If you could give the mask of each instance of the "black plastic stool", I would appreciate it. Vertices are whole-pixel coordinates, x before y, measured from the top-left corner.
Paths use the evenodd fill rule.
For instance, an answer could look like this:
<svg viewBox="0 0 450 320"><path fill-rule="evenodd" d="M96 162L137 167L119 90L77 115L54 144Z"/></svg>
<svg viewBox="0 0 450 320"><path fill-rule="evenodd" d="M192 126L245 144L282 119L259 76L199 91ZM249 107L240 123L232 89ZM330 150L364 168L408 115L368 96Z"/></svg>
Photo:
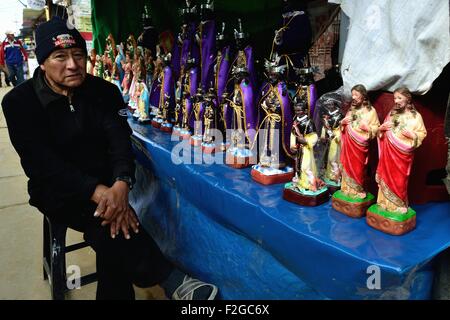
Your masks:
<svg viewBox="0 0 450 320"><path fill-rule="evenodd" d="M68 227L64 225L51 221L50 217L45 216L43 222L44 226L43 235L43 270L44 280L48 279L51 288L52 300L65 300L65 293L70 290L67 288L66 265L66 253L89 246L85 241L75 244L66 247L66 235ZM93 282L97 280L96 273L91 273L80 278L80 285L82 286Z"/></svg>

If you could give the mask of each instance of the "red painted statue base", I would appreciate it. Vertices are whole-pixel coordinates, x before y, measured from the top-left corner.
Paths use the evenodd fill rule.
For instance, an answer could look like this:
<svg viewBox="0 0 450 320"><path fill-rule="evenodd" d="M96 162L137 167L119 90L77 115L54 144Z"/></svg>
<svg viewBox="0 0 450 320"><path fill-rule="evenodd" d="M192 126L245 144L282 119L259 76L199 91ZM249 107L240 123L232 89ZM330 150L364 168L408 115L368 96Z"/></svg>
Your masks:
<svg viewBox="0 0 450 320"><path fill-rule="evenodd" d="M156 128L160 128L161 127L161 123L157 121L153 120L152 119L151 125Z"/></svg>
<svg viewBox="0 0 450 320"><path fill-rule="evenodd" d="M393 212L386 211L384 210L376 204L373 204L367 211L367 216L366 220L369 225L374 228L388 234L395 235L402 235L409 232L415 228L416 224L416 215L415 211L408 207L408 212L405 214Z"/></svg>
<svg viewBox="0 0 450 320"><path fill-rule="evenodd" d="M197 147L201 146L202 142L202 138L201 136L197 136L193 135L195 136L191 136L190 141L190 145L196 147Z"/></svg>
<svg viewBox="0 0 450 320"><path fill-rule="evenodd" d="M293 171L279 174L275 174L267 175L262 173L258 170L254 168L251 171L251 175L253 179L254 180L259 183L265 185L284 183L291 181L294 176L294 172Z"/></svg>
<svg viewBox="0 0 450 320"><path fill-rule="evenodd" d="M160 129L162 132L171 133L172 131L172 127L170 126L165 126L161 125L160 128Z"/></svg>
<svg viewBox="0 0 450 320"><path fill-rule="evenodd" d="M333 208L338 211L350 217L355 218L360 218L365 216L367 210L375 201L375 197L371 193L367 193L366 198L362 199L360 198L352 197L345 195L340 189L333 194L331 203Z"/></svg>
<svg viewBox="0 0 450 320"><path fill-rule="evenodd" d="M227 154L226 157L226 163L227 165L236 169L242 169L248 167L250 164L250 157L238 157L233 155Z"/></svg>
<svg viewBox="0 0 450 320"><path fill-rule="evenodd" d="M326 202L329 200L329 193L326 187L325 187L311 195L303 193L297 189L294 188L292 182L286 184L283 193L283 199L303 206L317 206Z"/></svg>
<svg viewBox="0 0 450 320"><path fill-rule="evenodd" d="M214 146L208 145L209 146L202 145L202 152L207 154L211 154L215 153L218 148L217 146L213 145Z"/></svg>
<svg viewBox="0 0 450 320"><path fill-rule="evenodd" d="M184 140L190 140L191 138L191 134L187 133L184 133L180 134L181 139Z"/></svg>

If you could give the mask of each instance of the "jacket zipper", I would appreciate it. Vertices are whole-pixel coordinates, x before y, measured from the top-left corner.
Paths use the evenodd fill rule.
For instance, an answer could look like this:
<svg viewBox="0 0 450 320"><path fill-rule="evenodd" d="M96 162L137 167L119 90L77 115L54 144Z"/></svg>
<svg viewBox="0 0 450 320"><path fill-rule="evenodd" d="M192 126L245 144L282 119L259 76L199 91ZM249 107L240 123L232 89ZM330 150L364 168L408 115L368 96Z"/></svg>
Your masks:
<svg viewBox="0 0 450 320"><path fill-rule="evenodd" d="M74 115L74 118L75 124L78 130L81 130L81 126L77 116L75 113L76 110L72 103L72 97L70 96L68 96L69 106L71 113L75 114Z"/></svg>
<svg viewBox="0 0 450 320"><path fill-rule="evenodd" d="M70 96L68 97L70 110L71 112L75 112L75 109L73 105L72 104L72 99Z"/></svg>

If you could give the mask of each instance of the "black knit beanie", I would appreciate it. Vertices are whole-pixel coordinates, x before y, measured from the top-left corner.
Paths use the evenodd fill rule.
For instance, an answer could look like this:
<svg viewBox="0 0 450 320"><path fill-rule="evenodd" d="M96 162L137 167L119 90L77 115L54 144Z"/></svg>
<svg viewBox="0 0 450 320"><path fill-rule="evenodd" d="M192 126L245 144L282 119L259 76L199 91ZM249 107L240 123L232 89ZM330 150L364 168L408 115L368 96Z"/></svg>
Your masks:
<svg viewBox="0 0 450 320"><path fill-rule="evenodd" d="M36 47L35 51L38 63L43 64L47 57L55 50L76 47L83 49L87 55L86 43L79 31L62 19L58 17L53 17L52 19L38 26L35 33Z"/></svg>

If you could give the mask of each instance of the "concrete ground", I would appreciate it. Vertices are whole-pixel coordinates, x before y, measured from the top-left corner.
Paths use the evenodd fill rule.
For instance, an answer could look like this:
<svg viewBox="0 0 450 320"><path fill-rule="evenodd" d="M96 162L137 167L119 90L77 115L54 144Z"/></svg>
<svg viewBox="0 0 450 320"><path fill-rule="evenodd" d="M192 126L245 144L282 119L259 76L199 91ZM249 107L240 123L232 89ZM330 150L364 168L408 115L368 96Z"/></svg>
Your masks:
<svg viewBox="0 0 450 320"><path fill-rule="evenodd" d="M26 187L27 179L20 165L19 157L10 143L7 126L0 107L0 299L42 300L51 299L50 289L47 281L43 281L42 266L42 246L43 216L38 210L28 204L28 196ZM67 266L78 265L83 275L95 271L95 252L89 247L72 252L67 255ZM73 300L90 300L95 298L96 283L92 283L79 289L70 291L65 298ZM136 299L165 299L162 289L158 286L148 289L135 288L136 294ZM82 234L70 229L67 236L67 245L82 241ZM0 101L12 87L0 87Z"/></svg>

